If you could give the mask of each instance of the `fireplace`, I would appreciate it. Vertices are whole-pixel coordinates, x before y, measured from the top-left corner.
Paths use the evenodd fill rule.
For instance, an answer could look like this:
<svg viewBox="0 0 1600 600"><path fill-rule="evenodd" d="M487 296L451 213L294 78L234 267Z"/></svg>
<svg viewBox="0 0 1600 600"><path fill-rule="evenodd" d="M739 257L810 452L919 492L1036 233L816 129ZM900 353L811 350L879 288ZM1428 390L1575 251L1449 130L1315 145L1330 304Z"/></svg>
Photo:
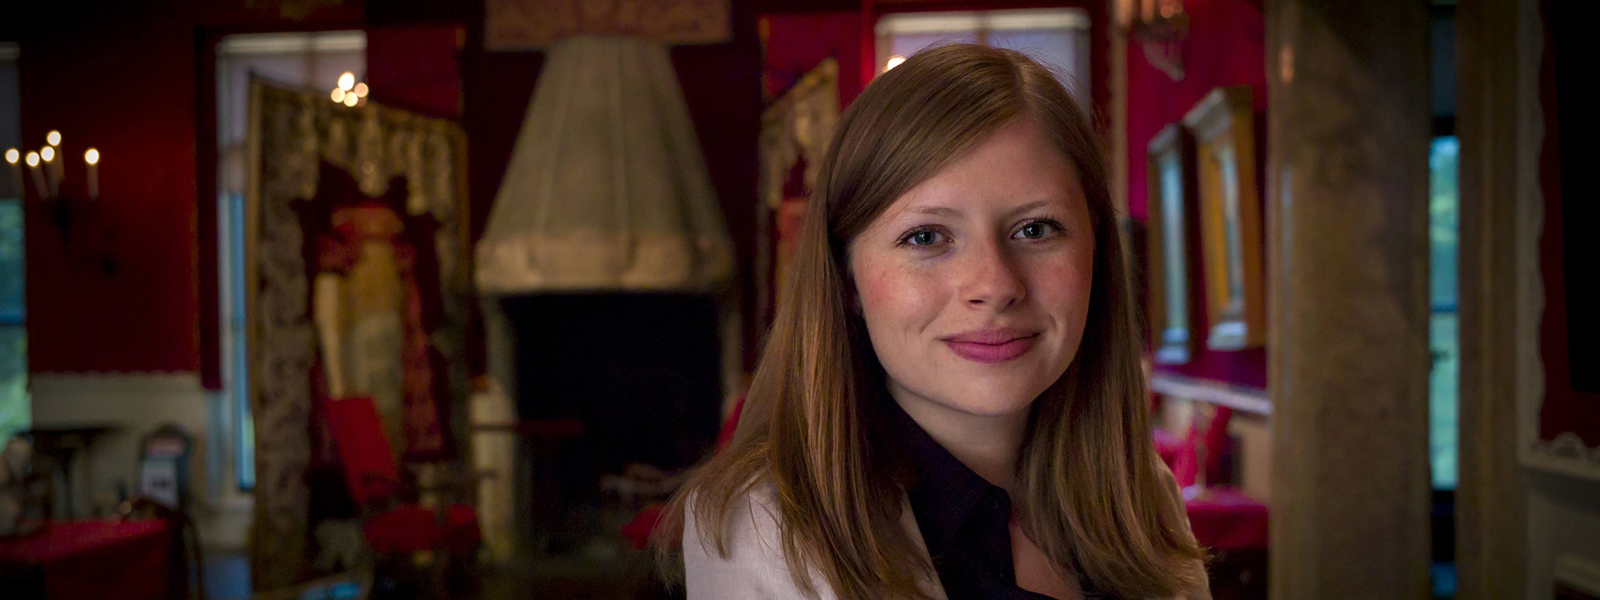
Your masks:
<svg viewBox="0 0 1600 600"><path fill-rule="evenodd" d="M517 393L514 402L521 429L521 459L518 508L524 517L518 525L528 550L542 557L592 553L623 543L619 528L653 497L614 488L625 486L630 472L678 472L706 456L715 441L723 395L717 303L708 295L659 293L608 293L600 294L525 294L499 300L509 325Z"/></svg>
<svg viewBox="0 0 1600 600"><path fill-rule="evenodd" d="M669 493L676 482L670 475L704 456L712 446L728 392L743 380L734 250L665 44L623 36L576 36L552 45L475 254L474 273L488 340L489 378L473 403L474 456L480 470L500 475L480 482L479 505L491 561L506 561L516 554L595 557L622 540L616 532L641 502Z"/></svg>

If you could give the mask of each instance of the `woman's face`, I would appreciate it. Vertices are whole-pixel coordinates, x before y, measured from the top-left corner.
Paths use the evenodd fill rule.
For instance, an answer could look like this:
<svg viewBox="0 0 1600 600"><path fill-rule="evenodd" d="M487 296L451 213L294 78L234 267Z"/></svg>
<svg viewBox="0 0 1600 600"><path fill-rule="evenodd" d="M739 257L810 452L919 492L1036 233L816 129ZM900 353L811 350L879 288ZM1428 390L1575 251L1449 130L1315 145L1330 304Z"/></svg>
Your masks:
<svg viewBox="0 0 1600 600"><path fill-rule="evenodd" d="M1093 272L1095 242L1086 201L1073 167L1032 120L1020 119L1001 128L943 170L900 196L850 244L849 262L871 343L887 374L891 395L912 414L951 411L976 417L1018 414L1062 375L1077 351L1087 316Z"/></svg>

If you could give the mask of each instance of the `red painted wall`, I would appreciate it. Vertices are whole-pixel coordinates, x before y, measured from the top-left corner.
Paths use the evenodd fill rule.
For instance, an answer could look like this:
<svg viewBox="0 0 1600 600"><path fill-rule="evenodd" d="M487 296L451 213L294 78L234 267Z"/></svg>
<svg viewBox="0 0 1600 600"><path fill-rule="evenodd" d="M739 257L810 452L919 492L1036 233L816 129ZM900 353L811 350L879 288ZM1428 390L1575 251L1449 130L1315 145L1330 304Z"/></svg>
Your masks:
<svg viewBox="0 0 1600 600"><path fill-rule="evenodd" d="M101 197L98 210L79 221L66 245L45 207L33 201L26 208L27 289L30 365L33 372L121 371L197 371L201 361L199 329L201 262L216 263L199 240L197 130L200 103L198 41L204 27L248 27L296 30L360 17L361 2L353 1L290 21L275 7L247 8L244 2L165 1L110 3L75 1L27 4L0 24L0 38L20 42L20 98L24 143L41 146L47 130L60 129L69 162L62 193L82 198L86 187L82 151L91 144L103 153L99 174Z"/></svg>
<svg viewBox="0 0 1600 600"><path fill-rule="evenodd" d="M371 88L371 98L374 102L436 118L459 120L461 115L462 78L460 50L466 43L466 27L447 25L421 25L367 27L367 68L365 80Z"/></svg>
<svg viewBox="0 0 1600 600"><path fill-rule="evenodd" d="M839 65L838 85L841 108L848 105L864 88L861 65L872 62L862 46L863 18L858 11L849 12L811 13L791 15L765 15L761 17L763 35L763 82L765 98L776 99L789 90L797 81L827 58L833 57Z"/></svg>
<svg viewBox="0 0 1600 600"><path fill-rule="evenodd" d="M193 27L183 20L158 20L124 6L110 6L70 18L61 13L44 15L20 36L20 100L24 143L41 146L48 129L61 129L68 163L63 193L81 197L85 192L83 150L90 144L102 151L100 210L76 232L71 246L66 247L43 207L31 201L26 208L27 291L30 363L32 371L195 371L199 355L194 316L197 306L194 240L195 167L194 120L195 103ZM101 253L117 261L117 273L104 274L97 263Z"/></svg>
<svg viewBox="0 0 1600 600"><path fill-rule="evenodd" d="M1149 142L1164 126L1178 121L1211 90L1220 86L1251 85L1256 116L1258 162L1266 156L1264 144L1266 99L1264 19L1258 2L1247 0L1189 0L1184 4L1191 18L1187 39L1182 42L1185 77L1176 82L1146 61L1141 46L1132 40L1127 49L1128 75L1128 119L1129 213L1141 222L1147 219L1147 177L1146 152ZM1157 371L1266 388L1266 352L1261 348L1231 352L1212 352L1201 346L1187 364L1156 366ZM1204 282L1195 282L1192 300L1202 303L1201 314L1206 314L1204 304ZM1265 199L1264 163L1257 165L1259 197ZM1198 261L1199 244L1191 244L1191 251ZM1204 340L1205 329L1190 332Z"/></svg>

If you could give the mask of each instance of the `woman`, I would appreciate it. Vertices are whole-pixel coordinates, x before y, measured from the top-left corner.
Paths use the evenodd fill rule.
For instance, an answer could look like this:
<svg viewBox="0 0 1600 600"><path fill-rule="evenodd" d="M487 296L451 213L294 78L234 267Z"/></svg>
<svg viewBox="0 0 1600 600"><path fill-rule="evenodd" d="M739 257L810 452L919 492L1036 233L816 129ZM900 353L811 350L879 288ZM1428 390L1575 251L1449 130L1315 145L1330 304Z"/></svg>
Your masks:
<svg viewBox="0 0 1600 600"><path fill-rule="evenodd" d="M1175 485L1151 449L1137 330L1102 158L1086 117L1051 73L1021 53L969 45L950 45L924 51L877 78L845 112L821 168L782 303L732 443L696 473L667 510L657 547L674 547L680 532L689 598L1090 598L1207 597L1205 575Z"/></svg>

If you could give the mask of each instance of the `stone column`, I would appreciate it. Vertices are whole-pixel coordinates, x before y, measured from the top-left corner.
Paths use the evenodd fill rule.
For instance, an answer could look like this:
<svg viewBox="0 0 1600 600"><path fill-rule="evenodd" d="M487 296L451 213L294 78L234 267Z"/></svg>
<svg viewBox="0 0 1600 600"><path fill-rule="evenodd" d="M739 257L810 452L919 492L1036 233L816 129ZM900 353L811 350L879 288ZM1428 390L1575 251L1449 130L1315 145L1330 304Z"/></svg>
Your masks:
<svg viewBox="0 0 1600 600"><path fill-rule="evenodd" d="M526 519L516 507L527 506L525 496L518 502L518 495L527 483L528 464L519 460L519 441L515 428L520 418L515 400L518 391L515 352L515 333L498 295L486 295L479 300L486 340L488 381L486 389L474 390L469 408L474 466L483 477L478 484L478 510L488 562L501 563L508 561L521 549L517 547L519 538L526 540L524 527Z"/></svg>
<svg viewBox="0 0 1600 600"><path fill-rule="evenodd" d="M1429 308L1428 263L1429 17L1427 0L1277 0L1266 3L1268 36L1269 126L1268 196L1269 374L1274 402L1270 587L1274 599L1429 597L1430 493L1428 438Z"/></svg>

